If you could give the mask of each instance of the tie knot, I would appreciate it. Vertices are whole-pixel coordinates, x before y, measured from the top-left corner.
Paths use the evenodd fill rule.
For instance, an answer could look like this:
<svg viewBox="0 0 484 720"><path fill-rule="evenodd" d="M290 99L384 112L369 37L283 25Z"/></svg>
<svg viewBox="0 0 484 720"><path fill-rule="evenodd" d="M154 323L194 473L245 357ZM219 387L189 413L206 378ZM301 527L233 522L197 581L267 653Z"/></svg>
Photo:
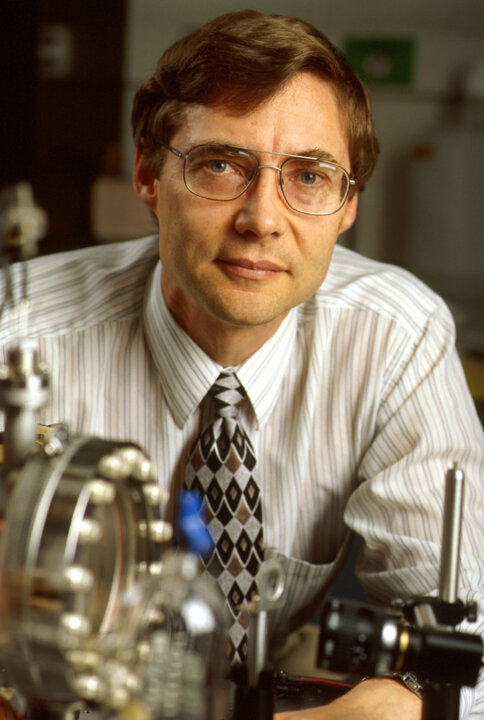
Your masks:
<svg viewBox="0 0 484 720"><path fill-rule="evenodd" d="M245 394L245 392L234 372L226 371L222 371L219 376L210 389L209 394L213 400L217 416L228 418L235 418L238 414L238 408Z"/></svg>

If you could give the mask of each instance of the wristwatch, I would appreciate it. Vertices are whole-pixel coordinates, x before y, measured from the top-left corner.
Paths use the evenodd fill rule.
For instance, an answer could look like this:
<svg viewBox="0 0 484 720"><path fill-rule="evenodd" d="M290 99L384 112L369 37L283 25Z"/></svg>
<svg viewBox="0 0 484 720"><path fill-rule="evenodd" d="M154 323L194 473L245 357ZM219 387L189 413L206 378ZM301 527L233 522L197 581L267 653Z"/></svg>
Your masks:
<svg viewBox="0 0 484 720"><path fill-rule="evenodd" d="M413 672L404 672L406 673L392 672L394 673L389 673L386 677L394 680L405 686L409 690L420 698L422 698L423 687L416 676Z"/></svg>

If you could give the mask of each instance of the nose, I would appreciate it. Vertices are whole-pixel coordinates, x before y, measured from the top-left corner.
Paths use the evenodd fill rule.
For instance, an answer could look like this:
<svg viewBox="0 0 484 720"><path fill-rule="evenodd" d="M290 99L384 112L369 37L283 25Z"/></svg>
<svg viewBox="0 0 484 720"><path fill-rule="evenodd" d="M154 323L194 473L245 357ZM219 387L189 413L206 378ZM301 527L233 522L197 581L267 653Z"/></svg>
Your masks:
<svg viewBox="0 0 484 720"><path fill-rule="evenodd" d="M240 198L240 206L236 214L235 225L237 232L248 237L259 239L266 237L279 237L285 231L286 223L286 207L279 189L279 175L275 176L271 173L260 173L264 169L271 169L280 174L280 168L272 165L260 165L255 178L247 190Z"/></svg>

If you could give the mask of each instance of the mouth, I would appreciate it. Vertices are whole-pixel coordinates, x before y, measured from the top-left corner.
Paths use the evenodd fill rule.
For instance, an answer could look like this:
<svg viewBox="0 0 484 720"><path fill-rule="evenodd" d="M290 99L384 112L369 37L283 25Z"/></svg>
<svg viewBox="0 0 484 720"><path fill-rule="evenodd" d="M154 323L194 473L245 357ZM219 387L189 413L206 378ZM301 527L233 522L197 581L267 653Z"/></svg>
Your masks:
<svg viewBox="0 0 484 720"><path fill-rule="evenodd" d="M271 278L281 273L285 272L284 268L273 262L266 260L253 261L246 258L231 258L227 259L217 259L217 263L221 265L224 270L231 274L244 278L257 280Z"/></svg>

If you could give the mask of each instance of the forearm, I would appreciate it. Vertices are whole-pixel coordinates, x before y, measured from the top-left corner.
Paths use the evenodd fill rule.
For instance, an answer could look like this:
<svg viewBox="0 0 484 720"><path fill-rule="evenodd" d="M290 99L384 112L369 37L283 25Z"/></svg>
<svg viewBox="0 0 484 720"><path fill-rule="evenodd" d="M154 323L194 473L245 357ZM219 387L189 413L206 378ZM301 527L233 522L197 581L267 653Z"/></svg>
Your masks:
<svg viewBox="0 0 484 720"><path fill-rule="evenodd" d="M328 705L294 712L277 713L274 719L281 720L421 720L422 714L422 702L419 697L403 686L391 679L370 679L359 684L347 693Z"/></svg>

